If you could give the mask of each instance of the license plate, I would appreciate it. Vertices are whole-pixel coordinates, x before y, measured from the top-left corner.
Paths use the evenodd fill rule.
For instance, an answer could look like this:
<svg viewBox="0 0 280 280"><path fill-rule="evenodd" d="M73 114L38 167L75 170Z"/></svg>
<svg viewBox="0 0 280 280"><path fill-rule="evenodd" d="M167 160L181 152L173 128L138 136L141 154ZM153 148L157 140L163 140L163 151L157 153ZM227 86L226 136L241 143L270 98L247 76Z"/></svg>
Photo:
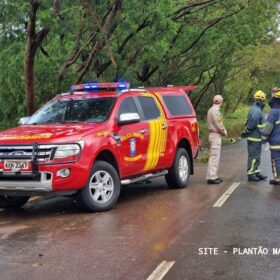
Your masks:
<svg viewBox="0 0 280 280"><path fill-rule="evenodd" d="M29 161L25 160L5 160L4 163L4 170L27 170L29 167Z"/></svg>

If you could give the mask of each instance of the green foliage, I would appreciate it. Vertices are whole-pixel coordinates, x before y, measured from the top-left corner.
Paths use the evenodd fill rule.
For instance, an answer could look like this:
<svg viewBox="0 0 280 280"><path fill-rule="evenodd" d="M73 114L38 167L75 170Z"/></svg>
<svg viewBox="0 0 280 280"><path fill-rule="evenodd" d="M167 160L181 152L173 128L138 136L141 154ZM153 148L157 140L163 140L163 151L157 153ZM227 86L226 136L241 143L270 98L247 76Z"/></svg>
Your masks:
<svg viewBox="0 0 280 280"><path fill-rule="evenodd" d="M242 103L250 103L250 96L258 88L268 92L272 86L280 85L279 77L280 45L276 42L278 26L278 0L261 1L239 0L198 1L173 0L118 1L108 0L104 1L90 0L41 0L37 16L37 31L44 27L51 28L42 48L37 51L35 65L36 91L36 101L39 106L60 92L65 92L80 76L82 81L112 81L120 79L129 80L133 86L151 86L171 84L198 84L199 89L190 95L200 117L204 118L214 94L222 94L225 99L225 112L236 111ZM25 28L29 15L28 1L11 0L0 2L0 100L1 104L0 115L2 122L6 125L13 125L20 117L25 115L23 66L26 43L26 32ZM66 68L61 67L72 60ZM55 7L54 2L60 4Z"/></svg>

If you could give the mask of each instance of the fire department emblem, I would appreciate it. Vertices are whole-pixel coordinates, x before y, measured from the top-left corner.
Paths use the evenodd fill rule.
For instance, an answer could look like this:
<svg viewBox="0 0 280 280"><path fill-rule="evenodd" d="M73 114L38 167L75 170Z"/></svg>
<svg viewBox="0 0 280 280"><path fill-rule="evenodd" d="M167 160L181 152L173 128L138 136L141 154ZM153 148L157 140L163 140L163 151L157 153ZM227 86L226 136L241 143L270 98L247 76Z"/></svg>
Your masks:
<svg viewBox="0 0 280 280"><path fill-rule="evenodd" d="M136 139L134 138L132 138L129 140L130 144L130 156L133 157L136 155Z"/></svg>

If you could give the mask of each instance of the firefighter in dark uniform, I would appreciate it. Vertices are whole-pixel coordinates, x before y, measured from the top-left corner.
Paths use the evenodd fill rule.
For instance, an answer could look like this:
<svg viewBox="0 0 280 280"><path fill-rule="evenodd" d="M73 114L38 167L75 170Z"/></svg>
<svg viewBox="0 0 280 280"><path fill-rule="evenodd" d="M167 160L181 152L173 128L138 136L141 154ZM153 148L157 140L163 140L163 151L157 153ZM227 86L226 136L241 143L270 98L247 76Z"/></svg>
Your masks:
<svg viewBox="0 0 280 280"><path fill-rule="evenodd" d="M271 110L265 123L265 125L262 131L262 138L264 142L268 142L270 145L271 157L273 177L275 177L269 181L270 184L275 185L280 185L280 88L274 88L272 92L272 97L269 103Z"/></svg>
<svg viewBox="0 0 280 280"><path fill-rule="evenodd" d="M247 138L248 152L248 156L247 171L248 181L257 181L264 180L268 177L261 174L259 167L261 156L262 144L261 133L260 129L264 128L264 115L263 110L265 106L265 102L266 96L263 91L258 90L254 95L254 105L250 108L247 119L245 132L242 133L242 136Z"/></svg>

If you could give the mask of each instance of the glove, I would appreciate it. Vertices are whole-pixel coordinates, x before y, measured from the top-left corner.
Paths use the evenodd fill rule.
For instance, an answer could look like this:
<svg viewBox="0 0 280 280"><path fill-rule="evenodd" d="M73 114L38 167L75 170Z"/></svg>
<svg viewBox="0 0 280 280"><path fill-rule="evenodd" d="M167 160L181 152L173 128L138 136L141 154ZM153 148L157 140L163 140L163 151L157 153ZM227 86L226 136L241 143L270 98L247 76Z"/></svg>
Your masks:
<svg viewBox="0 0 280 280"><path fill-rule="evenodd" d="M250 132L246 131L243 131L241 134L241 138L247 138L249 136Z"/></svg>
<svg viewBox="0 0 280 280"><path fill-rule="evenodd" d="M245 130L241 133L241 138L245 138L249 137L249 136L252 131L250 130L246 127L245 126Z"/></svg>

